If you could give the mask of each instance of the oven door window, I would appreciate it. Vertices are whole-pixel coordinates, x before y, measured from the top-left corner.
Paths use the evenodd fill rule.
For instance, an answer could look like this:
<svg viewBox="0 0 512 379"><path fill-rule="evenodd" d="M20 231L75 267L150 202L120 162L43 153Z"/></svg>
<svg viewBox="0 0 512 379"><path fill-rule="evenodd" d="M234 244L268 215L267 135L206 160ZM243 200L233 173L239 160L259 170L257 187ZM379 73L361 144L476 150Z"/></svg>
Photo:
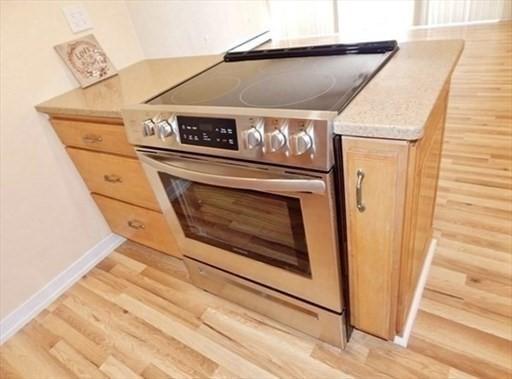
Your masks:
<svg viewBox="0 0 512 379"><path fill-rule="evenodd" d="M268 264L311 278L311 272L300 200L297 198L248 190L227 188L193 182L158 172L167 195L186 237Z"/></svg>

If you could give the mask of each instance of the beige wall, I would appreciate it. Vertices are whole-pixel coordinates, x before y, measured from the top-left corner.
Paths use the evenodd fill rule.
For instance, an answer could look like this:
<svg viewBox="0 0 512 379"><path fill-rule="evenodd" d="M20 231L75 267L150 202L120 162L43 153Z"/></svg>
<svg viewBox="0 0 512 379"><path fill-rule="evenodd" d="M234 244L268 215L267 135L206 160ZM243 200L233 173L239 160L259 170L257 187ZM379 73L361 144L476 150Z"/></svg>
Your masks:
<svg viewBox="0 0 512 379"><path fill-rule="evenodd" d="M35 112L33 105L77 86L76 82L53 49L54 45L87 33L72 35L60 7L69 1L14 1L0 0L0 7L0 188L0 319L16 308L110 232L45 116ZM88 11L94 26L93 32L118 69L144 58L125 2L113 1L82 1Z"/></svg>
<svg viewBox="0 0 512 379"><path fill-rule="evenodd" d="M153 58L218 53L222 52L269 28L266 0L222 0L166 1L144 0L131 0L127 2L142 47L147 58Z"/></svg>

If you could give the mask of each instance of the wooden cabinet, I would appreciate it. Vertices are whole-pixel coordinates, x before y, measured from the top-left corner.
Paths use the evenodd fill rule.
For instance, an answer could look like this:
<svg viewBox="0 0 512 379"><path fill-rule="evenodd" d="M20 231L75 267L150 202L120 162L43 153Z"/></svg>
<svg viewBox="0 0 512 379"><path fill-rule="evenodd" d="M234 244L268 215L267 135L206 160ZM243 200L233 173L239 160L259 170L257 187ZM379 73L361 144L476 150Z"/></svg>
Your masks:
<svg viewBox="0 0 512 379"><path fill-rule="evenodd" d="M51 122L56 132L64 145L86 149L128 156L136 157L135 150L128 142L125 133L121 120L117 121L102 122L94 121L76 120L53 118Z"/></svg>
<svg viewBox="0 0 512 379"><path fill-rule="evenodd" d="M352 326L388 340L402 333L418 280L432 237L432 226L448 91L446 86L428 120L423 138L417 141L408 141L347 137L342 137L342 146L347 228L347 240L351 319Z"/></svg>
<svg viewBox="0 0 512 379"><path fill-rule="evenodd" d="M401 237L405 196L406 175L408 152L408 143L401 141L392 141L355 138L343 138L345 192L347 216L350 291L352 324L359 328L373 334L386 338L394 336L394 320L393 316L396 306L396 296L392 296L398 289L398 278L396 274L399 270Z"/></svg>
<svg viewBox="0 0 512 379"><path fill-rule="evenodd" d="M50 120L56 132L63 143L104 216L112 231L127 238L174 256L182 257L172 232L161 211L160 207L138 160L134 148L128 143L121 119L89 119L79 118L75 119L54 117Z"/></svg>
<svg viewBox="0 0 512 379"><path fill-rule="evenodd" d="M129 239L171 255L179 256L176 241L171 233L164 217L162 213L132 205L118 200L95 194L92 194L93 197L111 228L113 232L124 236Z"/></svg>
<svg viewBox="0 0 512 379"><path fill-rule="evenodd" d="M424 261L432 239L432 228L438 183L446 111L448 96L448 87L446 86L429 118L423 138L410 144L409 159L407 177L407 189L404 212L403 242L400 266L400 280L397 309L397 332L401 333L404 327L416 285L418 281Z"/></svg>
<svg viewBox="0 0 512 379"><path fill-rule="evenodd" d="M130 203L155 210L160 210L159 205L151 188L140 163L137 159L110 154L95 152L68 147L67 149L68 153L72 159L91 192L100 194Z"/></svg>

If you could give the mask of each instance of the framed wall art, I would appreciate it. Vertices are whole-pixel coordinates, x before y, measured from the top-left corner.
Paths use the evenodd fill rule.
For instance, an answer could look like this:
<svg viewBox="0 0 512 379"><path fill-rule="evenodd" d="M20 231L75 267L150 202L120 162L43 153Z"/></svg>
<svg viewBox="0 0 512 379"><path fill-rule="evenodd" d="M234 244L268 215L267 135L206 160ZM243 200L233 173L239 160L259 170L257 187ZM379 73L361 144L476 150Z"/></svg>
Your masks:
<svg viewBox="0 0 512 379"><path fill-rule="evenodd" d="M81 87L84 88L100 81L116 75L117 72L106 54L99 44L94 35L91 34L80 38L54 46L56 50L78 81Z"/></svg>

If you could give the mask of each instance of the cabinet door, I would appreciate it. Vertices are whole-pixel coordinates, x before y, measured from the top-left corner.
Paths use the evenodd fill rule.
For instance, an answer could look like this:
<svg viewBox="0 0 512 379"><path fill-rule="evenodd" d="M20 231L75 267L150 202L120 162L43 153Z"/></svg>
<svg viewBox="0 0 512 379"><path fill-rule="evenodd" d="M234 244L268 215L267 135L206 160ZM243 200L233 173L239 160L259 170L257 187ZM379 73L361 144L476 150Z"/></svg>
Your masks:
<svg viewBox="0 0 512 379"><path fill-rule="evenodd" d="M403 224L405 193L409 144L404 141L396 141L347 137L343 137L342 144L344 168L345 192L348 240L349 282L350 291L351 321L356 328L387 339L394 338L402 230Z"/></svg>

